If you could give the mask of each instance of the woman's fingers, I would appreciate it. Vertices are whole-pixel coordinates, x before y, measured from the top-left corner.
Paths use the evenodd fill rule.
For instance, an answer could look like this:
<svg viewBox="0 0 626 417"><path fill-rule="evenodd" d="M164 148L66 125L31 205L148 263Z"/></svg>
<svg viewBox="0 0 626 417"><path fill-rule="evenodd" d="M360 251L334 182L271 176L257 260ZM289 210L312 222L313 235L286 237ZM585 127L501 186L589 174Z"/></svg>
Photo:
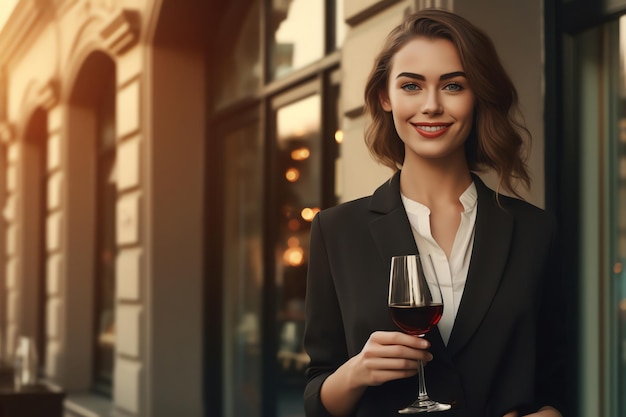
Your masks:
<svg viewBox="0 0 626 417"><path fill-rule="evenodd" d="M420 361L427 362L432 360L432 355L426 349L430 346L428 341L398 332L376 332L371 335L360 354L353 358L353 376L367 385L379 385L387 381L409 377L417 373Z"/></svg>
<svg viewBox="0 0 626 417"><path fill-rule="evenodd" d="M432 355L426 351L430 346L427 340L397 332L379 332L372 333L372 334L364 347L363 352L366 356L371 357L402 358L408 358L418 360L428 361L432 360Z"/></svg>
<svg viewBox="0 0 626 417"><path fill-rule="evenodd" d="M428 340L418 337L399 332L389 332L377 331L370 335L369 341L384 345L403 345L419 349L426 349L430 347Z"/></svg>
<svg viewBox="0 0 626 417"><path fill-rule="evenodd" d="M425 350L417 348L410 347L403 345L388 345L370 344L363 348L363 354L364 358L388 358L392 359L394 358L411 359L415 361L421 360L427 362L432 360L432 354Z"/></svg>

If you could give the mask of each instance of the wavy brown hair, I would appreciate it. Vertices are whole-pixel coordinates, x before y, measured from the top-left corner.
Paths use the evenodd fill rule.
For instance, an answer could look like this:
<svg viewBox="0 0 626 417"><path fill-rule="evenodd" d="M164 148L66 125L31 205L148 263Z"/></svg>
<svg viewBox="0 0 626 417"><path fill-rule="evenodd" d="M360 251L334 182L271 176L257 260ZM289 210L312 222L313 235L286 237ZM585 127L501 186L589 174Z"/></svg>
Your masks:
<svg viewBox="0 0 626 417"><path fill-rule="evenodd" d="M470 170L480 171L491 167L499 177L498 189L502 188L520 197L514 186L520 181L526 188L530 188L530 179L526 163L527 156L524 151L525 138L530 146L531 137L523 122L519 108L517 91L501 63L492 41L485 33L463 18L453 13L439 9L425 9L408 16L402 23L390 32L369 76L365 91L365 111L372 119L365 133L365 140L371 153L377 161L395 170L403 165L405 148L395 128L391 113L386 112L382 107L380 97L387 88L393 57L406 44L417 37L426 37L430 39L447 39L454 44L458 52L467 80L475 95L474 121L472 130L465 143L465 153Z"/></svg>

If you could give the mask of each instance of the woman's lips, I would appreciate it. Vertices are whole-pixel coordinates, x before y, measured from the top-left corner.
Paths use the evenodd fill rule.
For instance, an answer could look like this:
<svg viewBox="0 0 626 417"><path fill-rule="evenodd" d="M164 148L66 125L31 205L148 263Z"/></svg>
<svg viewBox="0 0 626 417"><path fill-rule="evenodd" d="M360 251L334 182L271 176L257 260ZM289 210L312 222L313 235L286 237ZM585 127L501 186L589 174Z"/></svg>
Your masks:
<svg viewBox="0 0 626 417"><path fill-rule="evenodd" d="M445 123L427 123L429 124L422 123L417 124L412 124L417 132L424 137L429 138L434 138L438 137L442 135L447 131L451 124Z"/></svg>

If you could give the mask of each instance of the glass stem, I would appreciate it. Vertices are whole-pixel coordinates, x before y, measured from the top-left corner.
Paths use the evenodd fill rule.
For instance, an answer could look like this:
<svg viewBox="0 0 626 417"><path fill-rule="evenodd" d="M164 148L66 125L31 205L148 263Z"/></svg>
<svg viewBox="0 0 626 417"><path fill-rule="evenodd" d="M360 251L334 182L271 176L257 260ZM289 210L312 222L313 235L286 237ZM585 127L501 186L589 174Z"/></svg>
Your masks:
<svg viewBox="0 0 626 417"><path fill-rule="evenodd" d="M425 381L424 370L423 362L420 359L419 363L418 374L418 400L427 400L428 398Z"/></svg>

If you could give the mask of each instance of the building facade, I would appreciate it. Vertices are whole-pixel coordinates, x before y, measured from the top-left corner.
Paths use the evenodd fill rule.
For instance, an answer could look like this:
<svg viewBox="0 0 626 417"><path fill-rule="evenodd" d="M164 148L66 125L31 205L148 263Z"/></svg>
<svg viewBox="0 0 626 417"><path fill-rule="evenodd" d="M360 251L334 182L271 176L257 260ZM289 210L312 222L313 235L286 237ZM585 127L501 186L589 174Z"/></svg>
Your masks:
<svg viewBox="0 0 626 417"><path fill-rule="evenodd" d="M430 6L451 9L483 28L491 37L518 90L525 121L534 138L529 160L534 188L523 195L532 203L557 213L561 226L564 270L568 273L573 361L569 391L580 416L626 416L626 278L621 268L625 257L626 151L623 118L625 25L626 3L622 0L591 1L393 0L19 0L0 33L0 208L0 358L10 362L17 339L25 335L36 342L42 380L66 391L66 416L168 417L173 416L275 417L302 416L302 393L307 356L301 345L309 224L318 210L368 194L392 173L372 161L364 144L363 88L374 58L387 32L409 12Z"/></svg>

